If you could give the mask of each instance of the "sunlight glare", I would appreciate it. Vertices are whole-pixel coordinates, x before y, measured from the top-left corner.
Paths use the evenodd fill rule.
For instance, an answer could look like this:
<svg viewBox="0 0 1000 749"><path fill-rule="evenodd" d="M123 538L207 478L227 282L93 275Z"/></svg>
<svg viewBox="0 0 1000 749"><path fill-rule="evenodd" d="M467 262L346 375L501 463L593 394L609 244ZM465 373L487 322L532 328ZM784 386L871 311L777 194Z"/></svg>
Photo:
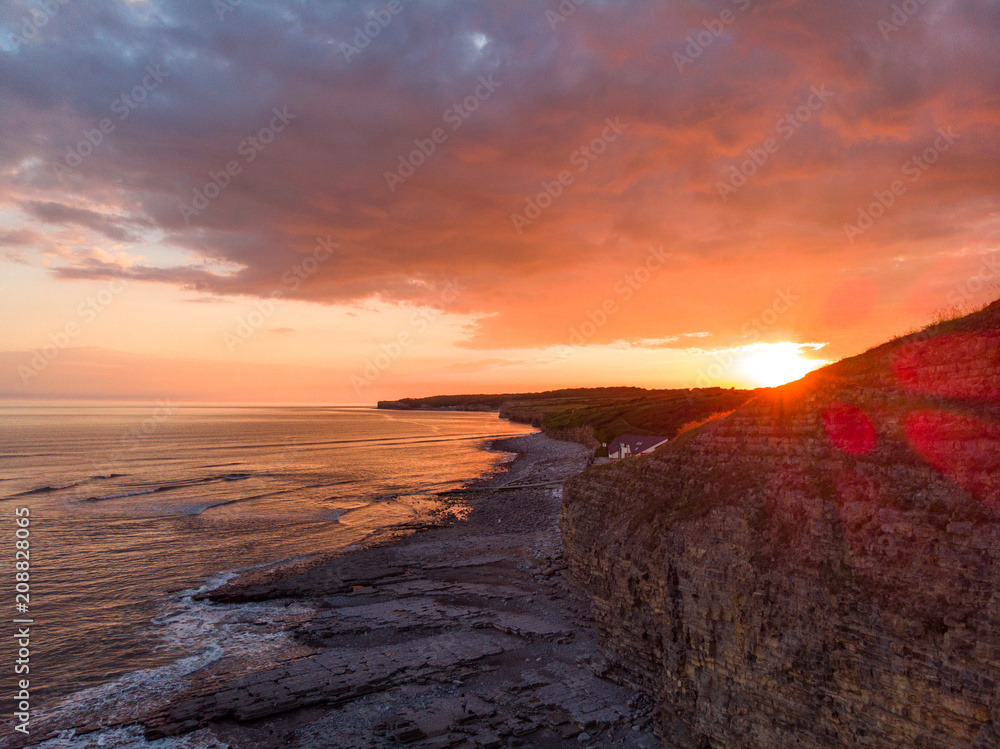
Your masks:
<svg viewBox="0 0 1000 749"><path fill-rule="evenodd" d="M770 344L760 344L749 349L741 362L742 368L750 380L758 386L775 387L800 379L810 372L830 363L824 360L806 358L801 351L805 348L816 350L820 346L813 344L802 344L789 342Z"/></svg>

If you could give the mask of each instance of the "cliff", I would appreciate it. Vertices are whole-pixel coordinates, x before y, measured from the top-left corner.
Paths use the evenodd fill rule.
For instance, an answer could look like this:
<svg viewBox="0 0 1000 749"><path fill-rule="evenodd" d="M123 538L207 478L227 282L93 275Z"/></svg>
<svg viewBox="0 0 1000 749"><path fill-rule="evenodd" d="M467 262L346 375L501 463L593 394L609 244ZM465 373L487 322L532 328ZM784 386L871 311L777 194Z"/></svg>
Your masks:
<svg viewBox="0 0 1000 749"><path fill-rule="evenodd" d="M978 313L933 327L814 373L804 380L763 394L728 417L688 433L651 456L590 469L566 484L561 521L569 570L593 594L593 614L623 679L658 698L666 743L688 747L995 747L1000 745L1000 357L1000 306L1000 302Z"/></svg>
<svg viewBox="0 0 1000 749"><path fill-rule="evenodd" d="M593 449L621 434L654 434L672 438L688 423L703 420L721 412L727 412L746 404L754 395L754 391L715 388L650 390L633 387L587 388L520 394L439 396L378 402L378 408L401 410L451 410L474 411L498 410L500 417L541 428L549 437L580 443Z"/></svg>
<svg viewBox="0 0 1000 749"><path fill-rule="evenodd" d="M377 408L389 410L446 410L469 411L499 411L503 405L512 401L523 403L549 404L556 403L599 403L629 400L649 394L672 391L651 391L637 387L604 387L602 388L577 388L528 393L482 394L441 395L417 398L405 398L393 401L377 401Z"/></svg>

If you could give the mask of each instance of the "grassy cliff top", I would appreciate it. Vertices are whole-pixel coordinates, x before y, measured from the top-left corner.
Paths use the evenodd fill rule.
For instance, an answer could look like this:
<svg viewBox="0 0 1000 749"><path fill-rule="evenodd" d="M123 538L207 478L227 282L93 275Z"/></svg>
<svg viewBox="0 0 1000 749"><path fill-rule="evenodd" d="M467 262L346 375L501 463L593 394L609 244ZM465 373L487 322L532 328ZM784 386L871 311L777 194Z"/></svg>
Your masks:
<svg viewBox="0 0 1000 749"><path fill-rule="evenodd" d="M606 442L621 434L658 435L673 438L688 423L702 420L715 413L730 411L743 405L755 396L756 391L715 388L695 389L651 390L633 387L571 389L534 393L513 394L440 396L379 402L378 406L383 409L496 410L503 416L540 427L551 433L592 428L595 441Z"/></svg>

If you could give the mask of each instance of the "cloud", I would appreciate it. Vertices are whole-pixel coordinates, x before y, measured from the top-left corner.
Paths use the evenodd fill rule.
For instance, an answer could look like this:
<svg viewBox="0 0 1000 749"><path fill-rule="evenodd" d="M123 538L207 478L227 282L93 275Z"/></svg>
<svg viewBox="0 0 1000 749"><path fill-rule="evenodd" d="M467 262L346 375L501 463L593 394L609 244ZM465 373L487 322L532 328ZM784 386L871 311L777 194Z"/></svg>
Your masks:
<svg viewBox="0 0 1000 749"><path fill-rule="evenodd" d="M708 332L695 332L656 338L646 338L621 343L633 348L652 349L669 349L667 348L688 349L691 347L691 341L686 339L696 338L700 339L712 337L712 334Z"/></svg>
<svg viewBox="0 0 1000 749"><path fill-rule="evenodd" d="M453 372L464 373L476 373L503 367L517 367L529 363L524 360L492 357L494 358L482 359L464 362L458 362L448 365L446 369Z"/></svg>
<svg viewBox="0 0 1000 749"><path fill-rule="evenodd" d="M0 245L6 248L17 247L27 247L35 244L39 241L40 237L38 233L28 229L20 229L22 230L0 232Z"/></svg>
<svg viewBox="0 0 1000 749"><path fill-rule="evenodd" d="M116 242L135 242L140 238L124 227L130 222L119 216L103 214L87 209L73 207L56 202L28 201L20 205L27 214L49 224L77 225L91 229Z"/></svg>
<svg viewBox="0 0 1000 749"><path fill-rule="evenodd" d="M1000 5L984 0L931 1L887 39L878 23L894 14L890 0L852 4L785 2L588 2L552 29L541 5L520 0L487 4L448 1L407 4L349 60L343 51L384 5L370 1L299 4L246 0L221 19L208 3L155 0L141 4L100 2L68 4L33 39L0 54L0 202L26 216L9 247L48 224L83 227L115 243L135 243L152 234L164 252L128 268L65 250L51 272L65 281L123 274L138 281L176 285L211 296L286 294L316 303L432 303L452 278L465 289L450 309L481 316L466 345L482 348L557 345L606 298L616 298L622 309L591 341L662 339L684 328L733 335L800 268L811 275L810 296L785 322L791 328L815 324L838 283L829 268L872 266L873 289L887 289L898 273L894 257L936 258L959 247L986 252L1000 239L998 129ZM953 128L961 137L864 235L850 242L843 228L903 173L905 163L932 145L940 128ZM640 265L650 247L663 245L671 264L625 301L608 283ZM780 138L781 147L726 201L717 186L768 137ZM801 107L815 85L833 91L828 103L785 140L775 125ZM322 236L339 244L328 260L292 290L282 279L308 259ZM735 18L681 71L676 62L726 10ZM8 38L19 31L25 3L9 3L0 13ZM521 233L510 220L532 201L551 203ZM74 150L88 152L79 165L57 175L52 168ZM401 158L414 172L390 192L385 172L400 171ZM160 66L168 75L154 90L142 92L148 69ZM114 125L97 146L79 149L104 119ZM609 117L626 126L616 140L599 145ZM211 194L204 207L186 216L179 208ZM294 117L272 133L276 108ZM555 198L550 197L564 171L572 177ZM496 81L496 90L483 100L483 80ZM195 258L174 263L168 251ZM889 290L872 306L894 301Z"/></svg>

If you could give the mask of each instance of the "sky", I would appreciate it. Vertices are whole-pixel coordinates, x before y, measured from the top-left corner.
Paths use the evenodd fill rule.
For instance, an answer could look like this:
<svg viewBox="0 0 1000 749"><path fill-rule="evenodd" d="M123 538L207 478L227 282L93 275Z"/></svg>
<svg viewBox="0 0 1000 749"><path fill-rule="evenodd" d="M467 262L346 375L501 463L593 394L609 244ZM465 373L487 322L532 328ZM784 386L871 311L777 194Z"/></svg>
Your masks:
<svg viewBox="0 0 1000 749"><path fill-rule="evenodd" d="M1000 297L1000 3L996 0L816 1L782 0L461 2L445 0L374 2L8 0L0 15L0 399L370 403L378 399L460 392L514 392L578 386L745 387L775 385L952 313Z"/></svg>

